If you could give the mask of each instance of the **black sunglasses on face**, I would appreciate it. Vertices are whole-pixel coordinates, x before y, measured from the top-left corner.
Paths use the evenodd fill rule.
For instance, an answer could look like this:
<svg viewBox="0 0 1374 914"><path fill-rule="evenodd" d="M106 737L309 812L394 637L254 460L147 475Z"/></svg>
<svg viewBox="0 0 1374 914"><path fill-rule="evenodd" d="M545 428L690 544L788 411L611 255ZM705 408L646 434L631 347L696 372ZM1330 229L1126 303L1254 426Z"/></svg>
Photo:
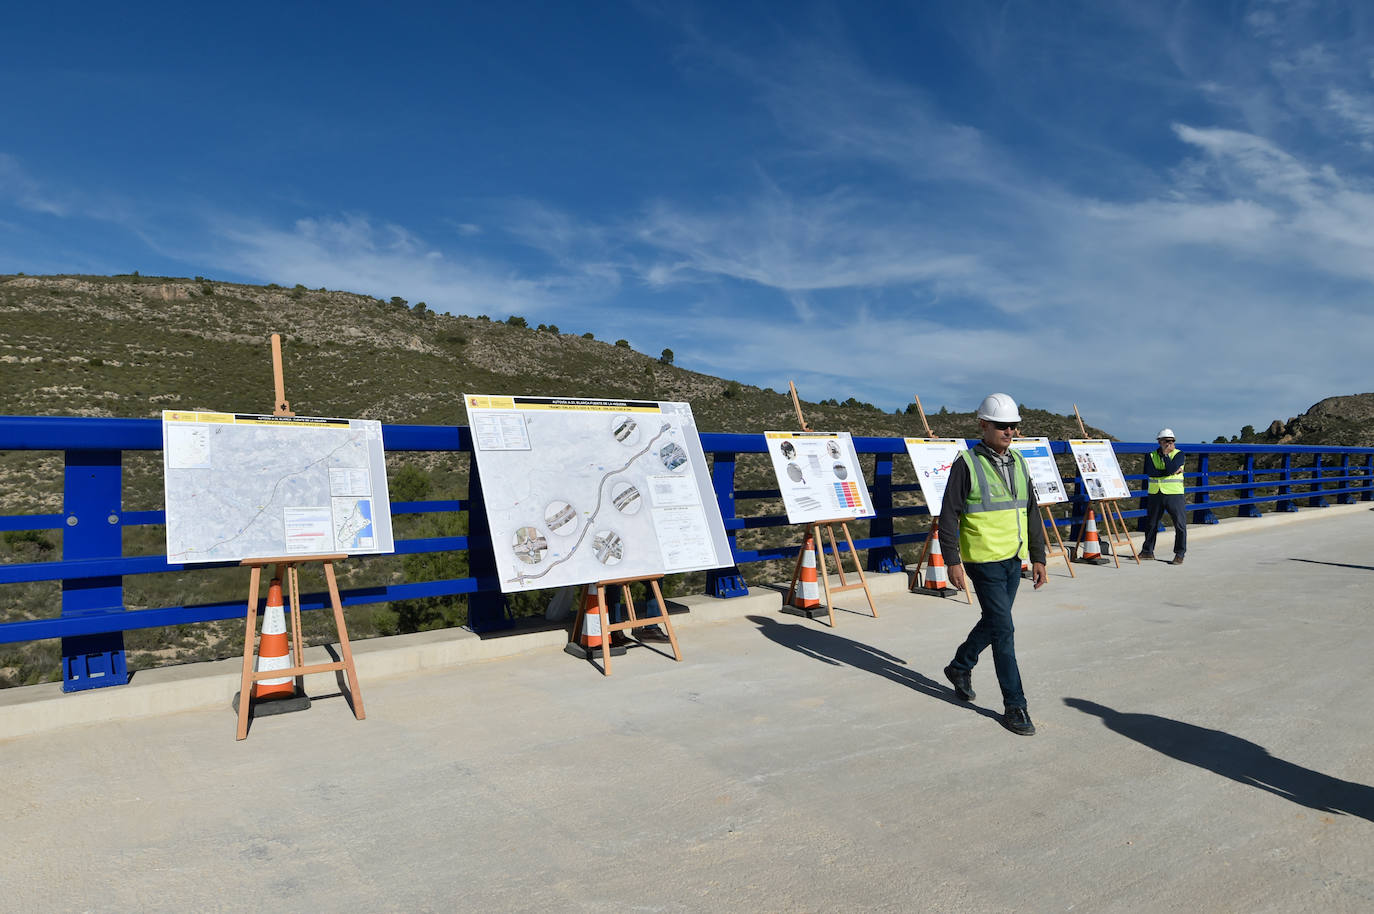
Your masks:
<svg viewBox="0 0 1374 914"><path fill-rule="evenodd" d="M1017 429L1019 427L1019 423L994 422L993 425L996 429L1001 430Z"/></svg>

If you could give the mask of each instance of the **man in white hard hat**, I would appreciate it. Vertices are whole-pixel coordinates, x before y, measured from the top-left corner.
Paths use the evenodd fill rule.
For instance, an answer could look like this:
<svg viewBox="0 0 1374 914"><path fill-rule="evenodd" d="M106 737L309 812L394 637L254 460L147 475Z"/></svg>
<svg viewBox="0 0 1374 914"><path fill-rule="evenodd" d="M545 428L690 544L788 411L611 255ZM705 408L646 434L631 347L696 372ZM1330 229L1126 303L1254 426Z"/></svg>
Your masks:
<svg viewBox="0 0 1374 914"><path fill-rule="evenodd" d="M1175 447L1175 432L1170 428L1162 428L1157 435L1158 448L1147 455L1144 461L1144 472L1147 477L1147 514L1143 547L1138 557L1143 560L1153 560L1155 543L1160 522L1165 512L1169 514L1175 529L1172 565L1183 565L1187 542L1184 485L1184 454Z"/></svg>
<svg viewBox="0 0 1374 914"><path fill-rule="evenodd" d="M1012 607L1021 577L1022 562L1029 556L1035 590L1046 584L1045 544L1034 491L1024 457L1010 447L1021 422L1018 405L1008 394L994 393L983 400L977 412L982 439L975 447L961 453L951 466L939 520L939 543L947 565L950 584L963 590L970 581L979 600L981 617L944 671L961 700L974 700L970 674L984 648L990 647L1004 704L1003 726L1018 735L1033 735L1036 730L1030 718L1015 653Z"/></svg>

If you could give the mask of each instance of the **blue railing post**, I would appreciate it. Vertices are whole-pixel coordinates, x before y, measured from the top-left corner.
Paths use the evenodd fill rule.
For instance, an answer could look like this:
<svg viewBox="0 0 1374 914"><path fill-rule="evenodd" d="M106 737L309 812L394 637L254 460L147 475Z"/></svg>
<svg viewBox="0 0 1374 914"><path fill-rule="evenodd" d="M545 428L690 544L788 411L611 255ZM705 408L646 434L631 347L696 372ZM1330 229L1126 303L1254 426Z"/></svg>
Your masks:
<svg viewBox="0 0 1374 914"><path fill-rule="evenodd" d="M1246 487L1240 490L1239 497L1245 499L1254 498L1254 485L1255 455L1251 453L1245 455L1244 472L1244 480ZM1246 504L1237 507L1237 517L1253 518L1262 516L1258 505L1252 504Z"/></svg>
<svg viewBox="0 0 1374 914"><path fill-rule="evenodd" d="M874 481L870 491L875 503L875 517L869 522L870 538L890 538L894 535L892 478L893 466L893 455L880 453L875 455ZM869 548L867 560L867 570L871 572L898 573L903 571L902 562L894 545Z"/></svg>
<svg viewBox="0 0 1374 914"><path fill-rule="evenodd" d="M80 451L65 451L63 560L116 558L122 555L122 452L118 450ZM122 631L116 631L61 638L63 690L67 692L127 684L128 676ZM122 576L63 579L61 614L64 619L123 610Z"/></svg>
<svg viewBox="0 0 1374 914"><path fill-rule="evenodd" d="M1366 457L1364 485L1365 489L1360 499L1364 501L1374 501L1374 453Z"/></svg>
<svg viewBox="0 0 1374 914"><path fill-rule="evenodd" d="M1294 513L1300 509L1288 497L1291 493L1291 479L1292 453L1285 453L1281 464L1282 472L1278 485L1280 500L1276 501L1275 512Z"/></svg>
<svg viewBox="0 0 1374 914"><path fill-rule="evenodd" d="M1313 482L1309 490L1311 494L1308 500L1308 507L1327 507L1330 503L1322 496L1323 486L1323 470L1322 455L1318 453L1313 455L1312 476Z"/></svg>
<svg viewBox="0 0 1374 914"><path fill-rule="evenodd" d="M728 541L733 557L736 553L736 532L729 523L736 519L734 490L736 461L736 454L732 452L714 453L712 468L712 483L722 517L726 524ZM727 568L716 569L707 571L706 590L708 594L720 598L740 597L748 595L748 588L737 565L732 565Z"/></svg>
<svg viewBox="0 0 1374 914"><path fill-rule="evenodd" d="M1343 489L1353 488L1353 480L1350 479L1350 455L1343 452L1339 469L1341 480L1338 488ZM1342 505L1353 504L1355 501L1354 493L1348 492L1343 492L1337 498L1337 503Z"/></svg>
<svg viewBox="0 0 1374 914"><path fill-rule="evenodd" d="M469 574L480 582L484 581L497 585L498 574L476 456L473 452L469 455L470 467L469 496ZM493 590L479 586L479 590L468 596L468 626L474 632L480 633L512 627L513 623L503 594L496 585Z"/></svg>
<svg viewBox="0 0 1374 914"><path fill-rule="evenodd" d="M1192 524L1218 524L1219 520L1211 509L1205 506L1210 502L1210 492L1203 489L1194 492L1194 505L1204 505L1204 507L1193 509ZM1210 484L1210 469L1209 454L1204 452L1198 456L1198 472L1204 487Z"/></svg>

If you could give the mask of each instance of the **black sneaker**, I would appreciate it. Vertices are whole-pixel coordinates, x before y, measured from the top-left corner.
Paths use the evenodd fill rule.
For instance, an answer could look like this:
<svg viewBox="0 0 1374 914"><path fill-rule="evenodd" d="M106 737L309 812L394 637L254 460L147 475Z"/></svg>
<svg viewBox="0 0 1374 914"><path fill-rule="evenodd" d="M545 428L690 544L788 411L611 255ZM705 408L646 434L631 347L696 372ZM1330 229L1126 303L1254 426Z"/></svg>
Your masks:
<svg viewBox="0 0 1374 914"><path fill-rule="evenodd" d="M1000 723L1008 730L1018 735L1034 735L1036 730L1025 708L1006 708Z"/></svg>
<svg viewBox="0 0 1374 914"><path fill-rule="evenodd" d="M954 687L956 693L962 701L972 701L976 696L971 684L971 672L955 670L951 665L943 669L944 674Z"/></svg>

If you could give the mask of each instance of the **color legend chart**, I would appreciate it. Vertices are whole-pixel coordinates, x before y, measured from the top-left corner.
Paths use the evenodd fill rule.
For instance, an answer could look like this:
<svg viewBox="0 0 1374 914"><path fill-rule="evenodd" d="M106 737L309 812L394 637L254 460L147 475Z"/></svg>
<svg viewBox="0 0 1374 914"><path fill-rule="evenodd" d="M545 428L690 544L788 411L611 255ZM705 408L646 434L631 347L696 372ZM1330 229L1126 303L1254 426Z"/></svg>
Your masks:
<svg viewBox="0 0 1374 914"><path fill-rule="evenodd" d="M863 509L863 499L855 482L851 481L833 483L838 505L844 507Z"/></svg>

